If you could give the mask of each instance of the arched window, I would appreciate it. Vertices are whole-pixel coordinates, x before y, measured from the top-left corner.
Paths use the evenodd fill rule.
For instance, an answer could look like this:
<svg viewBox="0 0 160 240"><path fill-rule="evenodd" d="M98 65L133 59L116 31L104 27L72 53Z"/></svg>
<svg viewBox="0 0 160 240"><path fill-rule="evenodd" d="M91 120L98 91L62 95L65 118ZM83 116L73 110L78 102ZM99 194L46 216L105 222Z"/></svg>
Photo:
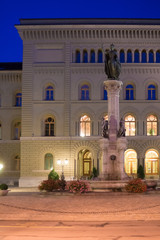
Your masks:
<svg viewBox="0 0 160 240"><path fill-rule="evenodd" d="M151 84L148 86L148 100L156 100L156 89L155 85Z"/></svg>
<svg viewBox="0 0 160 240"><path fill-rule="evenodd" d="M90 90L88 85L86 84L85 84L81 86L81 100L90 100Z"/></svg>
<svg viewBox="0 0 160 240"><path fill-rule="evenodd" d="M134 100L134 87L130 84L126 86L126 100Z"/></svg>
<svg viewBox="0 0 160 240"><path fill-rule="evenodd" d="M21 135L21 122L16 122L14 126L14 138L15 140L19 140Z"/></svg>
<svg viewBox="0 0 160 240"><path fill-rule="evenodd" d="M100 48L98 51L98 63L102 63L103 61L103 57L102 50Z"/></svg>
<svg viewBox="0 0 160 240"><path fill-rule="evenodd" d="M146 152L145 157L145 174L148 175L154 175L159 174L159 170L158 172L159 166L159 156L158 152L154 149L150 149Z"/></svg>
<svg viewBox="0 0 160 240"><path fill-rule="evenodd" d="M2 126L0 121L0 139L2 139Z"/></svg>
<svg viewBox="0 0 160 240"><path fill-rule="evenodd" d="M54 99L54 90L52 86L48 86L47 88L46 86L46 90L45 93L46 91L46 95L45 99L48 101L53 101Z"/></svg>
<svg viewBox="0 0 160 240"><path fill-rule="evenodd" d="M135 136L136 128L135 121L135 117L134 116L130 114L131 115L127 115L125 118L125 122L126 136Z"/></svg>
<svg viewBox="0 0 160 240"><path fill-rule="evenodd" d="M15 106L17 107L21 107L22 105L22 92L21 94L20 92L16 94L16 96L15 103L16 101Z"/></svg>
<svg viewBox="0 0 160 240"><path fill-rule="evenodd" d="M146 50L143 50L142 53L142 57L141 60L142 58L142 63L147 63L147 57Z"/></svg>
<svg viewBox="0 0 160 240"><path fill-rule="evenodd" d="M124 50L120 50L120 61L121 63L125 63L125 55Z"/></svg>
<svg viewBox="0 0 160 240"><path fill-rule="evenodd" d="M137 50L135 50L134 55L134 63L139 63L139 51Z"/></svg>
<svg viewBox="0 0 160 240"><path fill-rule="evenodd" d="M53 168L53 155L51 153L47 153L46 155L45 153L44 162L44 170L52 170Z"/></svg>
<svg viewBox="0 0 160 240"><path fill-rule="evenodd" d="M127 63L132 63L132 52L133 51L129 50L127 52Z"/></svg>
<svg viewBox="0 0 160 240"><path fill-rule="evenodd" d="M149 63L154 63L154 55L153 50L150 50L149 53Z"/></svg>
<svg viewBox="0 0 160 240"><path fill-rule="evenodd" d="M156 63L160 63L160 51L159 49L156 53Z"/></svg>
<svg viewBox="0 0 160 240"><path fill-rule="evenodd" d="M103 100L108 100L108 96L107 91L104 86L103 91Z"/></svg>
<svg viewBox="0 0 160 240"><path fill-rule="evenodd" d="M92 49L90 53L90 61L91 63L95 63L95 51Z"/></svg>
<svg viewBox="0 0 160 240"><path fill-rule="evenodd" d="M137 174L137 155L136 151L132 149L128 149L127 151L126 149L125 156L125 171L128 175L132 175Z"/></svg>
<svg viewBox="0 0 160 240"><path fill-rule="evenodd" d="M76 50L76 55L75 60L76 58L76 63L80 63L81 62L80 55L80 51L78 50Z"/></svg>
<svg viewBox="0 0 160 240"><path fill-rule="evenodd" d="M82 137L86 136L90 136L91 134L91 121L89 116L85 115L83 115L80 119L80 136Z"/></svg>
<svg viewBox="0 0 160 240"><path fill-rule="evenodd" d="M46 119L45 122L45 136L54 136L54 129L55 123L53 118L51 117L50 117Z"/></svg>
<svg viewBox="0 0 160 240"><path fill-rule="evenodd" d="M153 136L157 135L157 117L154 115L149 115L147 118L147 135L149 136Z"/></svg>
<svg viewBox="0 0 160 240"><path fill-rule="evenodd" d="M16 155L13 162L13 167L12 167L14 171L20 171L20 156L18 155Z"/></svg>
<svg viewBox="0 0 160 240"><path fill-rule="evenodd" d="M87 50L83 50L83 63L88 63L88 55Z"/></svg>

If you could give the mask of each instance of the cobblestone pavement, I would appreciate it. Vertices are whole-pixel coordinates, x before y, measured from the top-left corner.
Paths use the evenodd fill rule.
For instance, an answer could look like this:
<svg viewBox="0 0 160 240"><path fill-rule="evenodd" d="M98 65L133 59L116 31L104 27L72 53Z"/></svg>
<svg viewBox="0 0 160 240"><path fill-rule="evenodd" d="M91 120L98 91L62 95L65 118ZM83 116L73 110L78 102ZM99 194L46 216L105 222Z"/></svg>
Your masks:
<svg viewBox="0 0 160 240"><path fill-rule="evenodd" d="M70 194L62 195L56 195L52 193L47 194L38 192L37 189L27 189L13 188L7 196L0 197L0 220L54 220L59 221L63 220L78 221L76 220L89 221L96 221L96 219L101 219L101 221L115 221L138 220L160 220L160 192L152 192L141 194L113 193L93 193L82 195L74 195Z"/></svg>

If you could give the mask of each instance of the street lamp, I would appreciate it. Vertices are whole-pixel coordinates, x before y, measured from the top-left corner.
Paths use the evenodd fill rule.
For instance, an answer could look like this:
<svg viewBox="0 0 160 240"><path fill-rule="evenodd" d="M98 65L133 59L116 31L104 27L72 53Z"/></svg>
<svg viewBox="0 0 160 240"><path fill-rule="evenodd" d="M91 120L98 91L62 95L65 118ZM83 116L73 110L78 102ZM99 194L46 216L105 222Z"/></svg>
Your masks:
<svg viewBox="0 0 160 240"><path fill-rule="evenodd" d="M63 160L65 161L58 159L57 162L57 164L62 166L62 171L61 180L64 180L65 178L63 168L64 170L64 165L68 165L68 159Z"/></svg>
<svg viewBox="0 0 160 240"><path fill-rule="evenodd" d="M0 164L0 170L4 169L3 168L3 164Z"/></svg>

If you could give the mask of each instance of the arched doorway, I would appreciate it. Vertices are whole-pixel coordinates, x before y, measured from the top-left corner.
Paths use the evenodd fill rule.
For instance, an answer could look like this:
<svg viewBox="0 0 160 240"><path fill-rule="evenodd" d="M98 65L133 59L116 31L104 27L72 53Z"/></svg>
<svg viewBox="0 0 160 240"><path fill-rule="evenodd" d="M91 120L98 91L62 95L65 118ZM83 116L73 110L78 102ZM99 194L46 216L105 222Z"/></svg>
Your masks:
<svg viewBox="0 0 160 240"><path fill-rule="evenodd" d="M80 151L79 150L78 157L78 163L77 167L78 171L78 176L81 177L87 177L91 175L92 163L91 153L88 149L84 149Z"/></svg>
<svg viewBox="0 0 160 240"><path fill-rule="evenodd" d="M129 175L136 175L137 173L137 155L136 151L132 149L128 149L127 151L126 149L125 156L125 172Z"/></svg>
<svg viewBox="0 0 160 240"><path fill-rule="evenodd" d="M159 173L159 155L158 151L157 151L154 149L150 149L146 152L145 157L145 174L148 175L158 175Z"/></svg>

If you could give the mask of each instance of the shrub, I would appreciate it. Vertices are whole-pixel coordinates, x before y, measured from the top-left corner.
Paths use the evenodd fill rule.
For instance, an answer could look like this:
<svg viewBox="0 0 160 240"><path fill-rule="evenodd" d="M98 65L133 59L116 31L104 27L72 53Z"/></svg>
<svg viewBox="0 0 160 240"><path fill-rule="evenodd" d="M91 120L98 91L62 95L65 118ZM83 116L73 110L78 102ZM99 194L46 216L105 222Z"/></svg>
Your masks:
<svg viewBox="0 0 160 240"><path fill-rule="evenodd" d="M64 191L66 187L66 181L63 179L59 180L58 181L58 182L60 189Z"/></svg>
<svg viewBox="0 0 160 240"><path fill-rule="evenodd" d="M98 177L98 170L94 167L93 166L93 170L89 178L89 179L93 179Z"/></svg>
<svg viewBox="0 0 160 240"><path fill-rule="evenodd" d="M77 193L84 193L88 192L90 187L89 188L89 184L85 181L71 181L67 183L67 188L70 192Z"/></svg>
<svg viewBox="0 0 160 240"><path fill-rule="evenodd" d="M147 190L147 186L146 185L141 179L137 178L137 179L130 180L126 186L125 187L125 188L127 192L140 193L145 192Z"/></svg>
<svg viewBox="0 0 160 240"><path fill-rule="evenodd" d="M41 182L41 183L38 187L39 190L41 191L45 190L49 192L53 192L51 191L59 189L59 185L58 181L57 181L50 179L49 180L45 180Z"/></svg>
<svg viewBox="0 0 160 240"><path fill-rule="evenodd" d="M65 190L66 185L66 181L64 180L58 180L48 179L50 180L45 180L41 182L41 183L38 187L39 190L41 191L46 190L44 191L52 192L54 190L59 190L57 189L64 190Z"/></svg>
<svg viewBox="0 0 160 240"><path fill-rule="evenodd" d="M50 179L55 180L59 180L59 174L58 176L57 172L54 171L54 169L49 173L48 177L48 181Z"/></svg>
<svg viewBox="0 0 160 240"><path fill-rule="evenodd" d="M145 178L144 169L142 165L139 165L137 172L137 177L143 179Z"/></svg>
<svg viewBox="0 0 160 240"><path fill-rule="evenodd" d="M0 185L0 190L7 190L8 189L8 185L4 183Z"/></svg>

